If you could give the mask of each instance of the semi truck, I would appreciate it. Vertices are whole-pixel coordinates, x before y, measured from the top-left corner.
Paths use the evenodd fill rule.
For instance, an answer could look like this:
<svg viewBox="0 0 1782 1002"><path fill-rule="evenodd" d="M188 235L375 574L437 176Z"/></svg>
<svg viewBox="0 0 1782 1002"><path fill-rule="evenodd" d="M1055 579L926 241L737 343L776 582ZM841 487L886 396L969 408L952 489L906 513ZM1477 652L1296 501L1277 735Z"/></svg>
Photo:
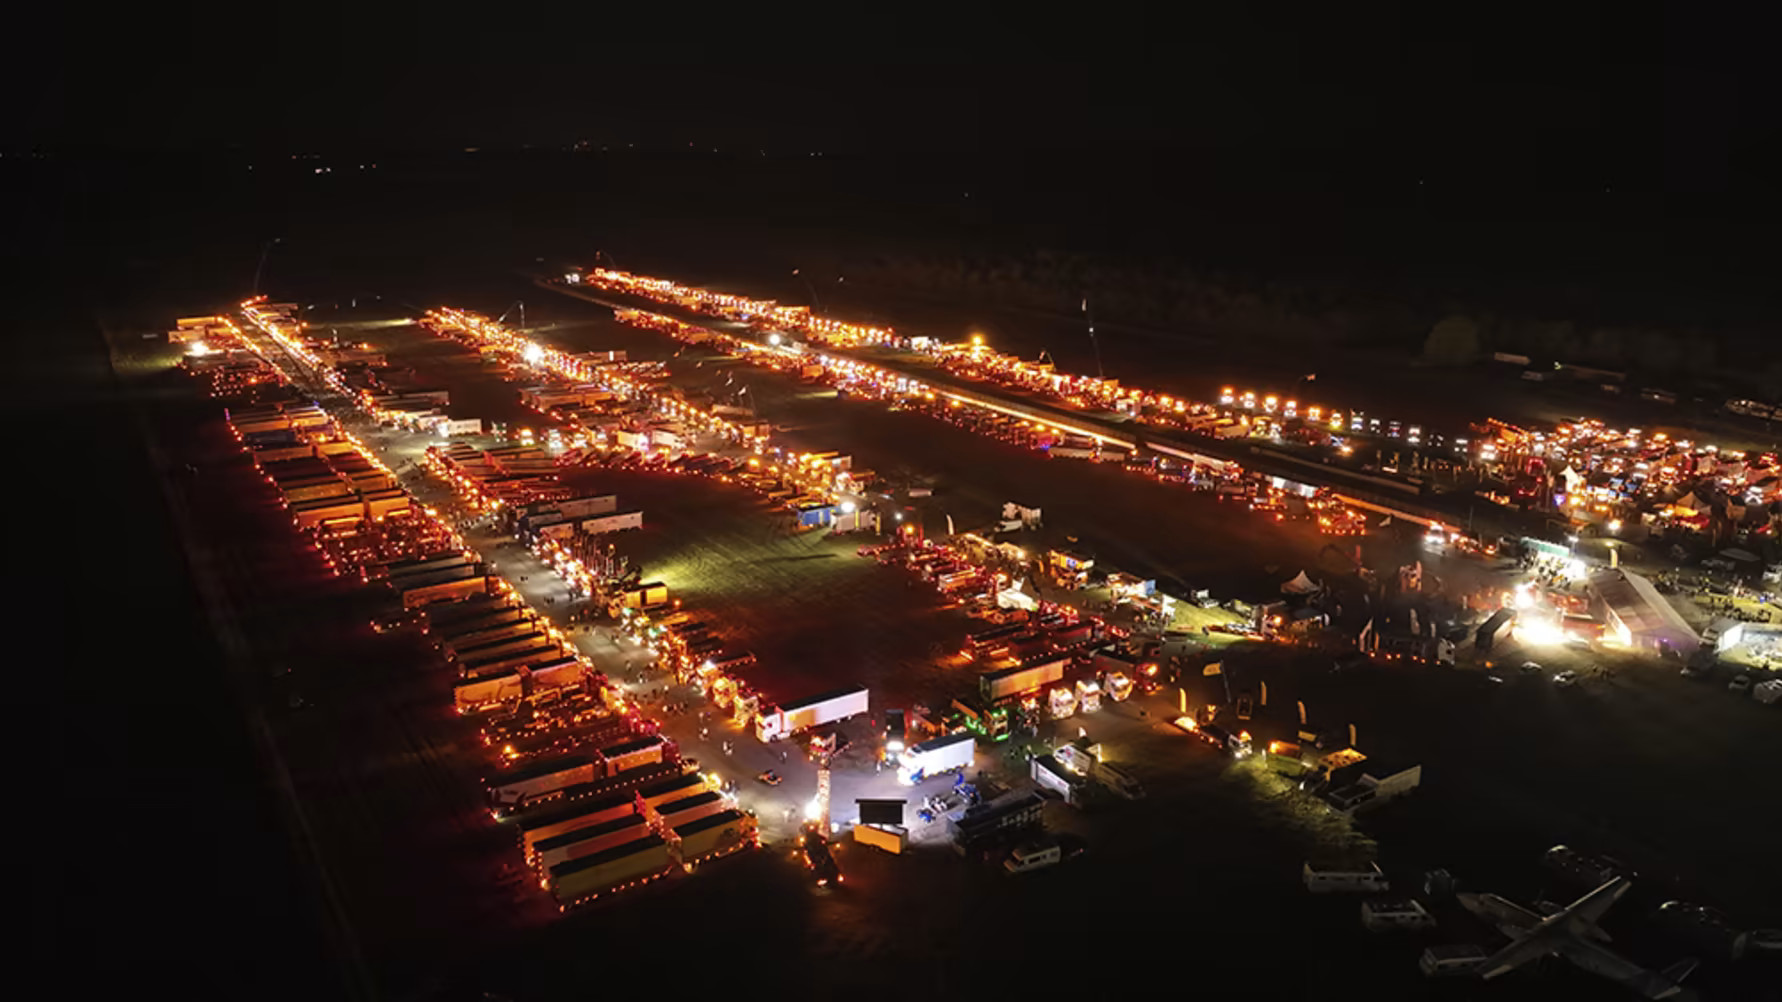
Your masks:
<svg viewBox="0 0 1782 1002"><path fill-rule="evenodd" d="M540 840L533 847L530 863L545 874L558 865L634 841L651 833L644 816L633 813Z"/></svg>
<svg viewBox="0 0 1782 1002"><path fill-rule="evenodd" d="M669 843L672 855L683 866L691 865L705 859L755 845L757 837L756 819L740 810L730 809L683 823L671 829Z"/></svg>
<svg viewBox="0 0 1782 1002"><path fill-rule="evenodd" d="M596 773L596 762L585 756L575 755L542 761L499 773L487 779L485 784L491 799L497 805L509 806L536 796L594 780Z"/></svg>
<svg viewBox="0 0 1782 1002"><path fill-rule="evenodd" d="M674 864L668 843L659 835L648 834L633 841L557 865L548 872L547 880L560 908L657 878L668 873Z"/></svg>
<svg viewBox="0 0 1782 1002"><path fill-rule="evenodd" d="M999 706L983 706L975 695L952 699L952 708L964 725L977 733L980 737L993 742L1008 739L1010 732L1008 708Z"/></svg>
<svg viewBox="0 0 1782 1002"><path fill-rule="evenodd" d="M660 736L650 735L610 745L599 750L600 761L603 767L603 775L610 779L626 771L648 765L661 763L672 754L668 742Z"/></svg>
<svg viewBox="0 0 1782 1002"><path fill-rule="evenodd" d="M995 704L1062 680L1066 668L1070 662L1069 657L1047 657L1028 664L980 673L979 680L981 697L987 703Z"/></svg>
<svg viewBox="0 0 1782 1002"><path fill-rule="evenodd" d="M810 728L839 721L868 712L869 696L867 687L858 685L826 693L793 703L763 709L756 719L757 739L767 742L790 736Z"/></svg>
<svg viewBox="0 0 1782 1002"><path fill-rule="evenodd" d="M976 740L972 733L958 733L935 738L911 746L899 754L899 781L905 785L913 785L927 778L950 772L962 772L970 767L974 761Z"/></svg>

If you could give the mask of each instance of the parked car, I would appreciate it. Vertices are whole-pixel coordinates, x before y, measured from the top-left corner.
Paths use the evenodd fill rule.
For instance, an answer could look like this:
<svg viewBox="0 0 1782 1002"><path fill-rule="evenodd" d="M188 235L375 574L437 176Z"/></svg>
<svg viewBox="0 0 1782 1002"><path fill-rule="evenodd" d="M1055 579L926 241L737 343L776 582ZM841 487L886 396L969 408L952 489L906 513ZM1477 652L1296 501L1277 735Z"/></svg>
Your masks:
<svg viewBox="0 0 1782 1002"><path fill-rule="evenodd" d="M1752 685L1752 680L1748 674L1741 673L1733 678L1728 685L1728 690L1735 693L1741 693L1749 691Z"/></svg>
<svg viewBox="0 0 1782 1002"><path fill-rule="evenodd" d="M782 778L773 770L767 770L758 775L758 780L768 786L777 786L781 784Z"/></svg>
<svg viewBox="0 0 1782 1002"><path fill-rule="evenodd" d="M1539 663L1531 661L1525 661L1520 666L1519 670L1524 674L1536 674L1541 673L1544 669Z"/></svg>
<svg viewBox="0 0 1782 1002"><path fill-rule="evenodd" d="M1555 675L1553 679L1554 683L1561 687L1569 687L1573 686L1577 683L1578 677L1576 672L1571 670L1565 670Z"/></svg>

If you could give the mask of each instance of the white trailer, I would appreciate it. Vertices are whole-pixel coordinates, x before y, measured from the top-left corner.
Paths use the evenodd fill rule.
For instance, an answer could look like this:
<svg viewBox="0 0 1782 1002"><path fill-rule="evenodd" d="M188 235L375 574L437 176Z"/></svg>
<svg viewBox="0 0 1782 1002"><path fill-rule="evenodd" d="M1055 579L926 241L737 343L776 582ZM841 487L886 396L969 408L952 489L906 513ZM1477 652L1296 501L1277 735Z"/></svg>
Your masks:
<svg viewBox="0 0 1782 1002"><path fill-rule="evenodd" d="M486 783L491 799L498 804L512 804L529 797L534 797L570 786L592 782L596 776L596 767L593 761L583 756L570 756L526 765L493 777Z"/></svg>
<svg viewBox="0 0 1782 1002"><path fill-rule="evenodd" d="M809 728L842 720L868 712L869 694L866 686L853 686L797 702L763 710L756 720L757 739L767 742L790 736Z"/></svg>
<svg viewBox="0 0 1782 1002"><path fill-rule="evenodd" d="M905 785L913 785L928 777L969 768L975 758L975 734L959 733L936 738L913 745L899 755L899 781Z"/></svg>
<svg viewBox="0 0 1782 1002"><path fill-rule="evenodd" d="M620 512L611 512L583 520L580 524L581 532L588 534L601 534L642 528L643 513L640 509Z"/></svg>

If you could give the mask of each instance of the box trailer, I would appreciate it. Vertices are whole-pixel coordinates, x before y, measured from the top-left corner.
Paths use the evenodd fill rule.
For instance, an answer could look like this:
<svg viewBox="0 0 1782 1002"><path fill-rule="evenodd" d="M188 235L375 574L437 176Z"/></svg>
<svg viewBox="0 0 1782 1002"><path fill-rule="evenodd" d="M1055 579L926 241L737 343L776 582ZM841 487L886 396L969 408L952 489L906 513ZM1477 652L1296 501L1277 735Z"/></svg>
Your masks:
<svg viewBox="0 0 1782 1002"><path fill-rule="evenodd" d="M592 781L596 774L596 763L588 756L574 755L545 760L498 773L484 781L490 797L496 804L509 805L567 787Z"/></svg>
<svg viewBox="0 0 1782 1002"><path fill-rule="evenodd" d="M505 669L456 683L453 688L454 706L460 714L468 714L523 697L525 680L521 672L516 669Z"/></svg>
<svg viewBox="0 0 1782 1002"><path fill-rule="evenodd" d="M534 813L620 794L631 797L635 804L635 791L645 785L684 775L683 767L679 763L663 764L631 770L615 778L596 778L593 782L578 784L531 798L513 810L496 809L497 818L515 814L526 817Z"/></svg>
<svg viewBox="0 0 1782 1002"><path fill-rule="evenodd" d="M479 572L467 577L418 586L402 592L402 603L404 608L412 609L439 602L458 600L489 591L489 577Z"/></svg>
<svg viewBox="0 0 1782 1002"><path fill-rule="evenodd" d="M665 584L658 582L649 582L628 589L620 595L614 604L622 608L636 608L643 609L668 604L668 589Z"/></svg>
<svg viewBox="0 0 1782 1002"><path fill-rule="evenodd" d="M532 611L517 606L507 606L441 626L434 627L428 632L438 647L445 648L449 646L465 647L475 643L469 639L493 630L532 623L536 620Z"/></svg>
<svg viewBox="0 0 1782 1002"><path fill-rule="evenodd" d="M648 815L659 829L667 830L696 819L718 813L730 808L730 803L723 795L715 791L706 791L662 803L649 809Z"/></svg>
<svg viewBox="0 0 1782 1002"><path fill-rule="evenodd" d="M388 579L393 574L401 574L413 569L424 572L430 569L442 569L456 565L468 559L462 552L452 551L419 558L366 564L361 571L362 579L368 582Z"/></svg>
<svg viewBox="0 0 1782 1002"><path fill-rule="evenodd" d="M548 873L555 866L634 841L650 833L648 823L643 816L634 813L604 822L572 830L537 842L528 858L530 863L542 872Z"/></svg>
<svg viewBox="0 0 1782 1002"><path fill-rule="evenodd" d="M544 636L539 624L528 613L505 613L492 622L484 621L471 628L462 630L449 637L442 637L438 644L441 651L452 660L474 659L483 654L497 652L481 650L485 646L516 638L522 638L535 634Z"/></svg>
<svg viewBox="0 0 1782 1002"><path fill-rule="evenodd" d="M973 764L976 748L976 737L970 733L958 733L935 738L909 746L899 756L899 781L906 785L912 785L930 777L950 772L963 772Z"/></svg>
<svg viewBox="0 0 1782 1002"><path fill-rule="evenodd" d="M1029 664L984 672L979 675L980 696L987 703L1001 702L1061 681L1070 662L1069 657L1050 657Z"/></svg>
<svg viewBox="0 0 1782 1002"><path fill-rule="evenodd" d="M579 527L583 533L592 535L639 529L643 528L643 512L639 510L617 511L599 515L582 520Z"/></svg>
<svg viewBox="0 0 1782 1002"><path fill-rule="evenodd" d="M494 594L483 594L452 603L441 604L430 607L423 616L424 632L434 634L464 620L487 616L498 611L514 611L522 608L506 596Z"/></svg>
<svg viewBox="0 0 1782 1002"><path fill-rule="evenodd" d="M852 830L854 840L859 843L873 846L893 854L902 854L907 844L908 830L902 826L855 824Z"/></svg>
<svg viewBox="0 0 1782 1002"><path fill-rule="evenodd" d="M548 871L547 881L561 907L626 888L658 878L669 872L675 864L667 842L660 836L650 834L628 843L560 864Z"/></svg>
<svg viewBox="0 0 1782 1002"><path fill-rule="evenodd" d="M568 803L556 804L541 810L521 815L514 822L522 848L528 859L535 855L541 842L564 834L605 824L628 817L639 817L634 796L624 792L611 792L605 795Z"/></svg>
<svg viewBox="0 0 1782 1002"><path fill-rule="evenodd" d="M411 505L409 496L405 492L398 490L390 491L373 491L362 495L367 516L373 519L381 519L391 515L409 510Z"/></svg>
<svg viewBox="0 0 1782 1002"><path fill-rule="evenodd" d="M641 810L648 812L666 803L711 790L710 785L704 777L696 773L689 773L642 785L637 788L635 798Z"/></svg>
<svg viewBox="0 0 1782 1002"><path fill-rule="evenodd" d="M694 864L701 860L756 845L757 833L755 818L738 810L730 809L693 820L672 828L668 839L674 858L683 866Z"/></svg>
<svg viewBox="0 0 1782 1002"><path fill-rule="evenodd" d="M822 504L801 506L797 511L797 523L800 528L816 528L832 524L835 509L832 505Z"/></svg>
<svg viewBox="0 0 1782 1002"><path fill-rule="evenodd" d="M565 656L537 664L527 666L526 673L529 694L537 694L545 690L579 685L587 679L586 667L578 657Z"/></svg>
<svg viewBox="0 0 1782 1002"><path fill-rule="evenodd" d="M450 571L474 566L476 561L472 556L462 553L453 553L429 559L423 562L401 565L390 565L380 578L394 586L402 584L409 584L426 577L443 575Z"/></svg>
<svg viewBox="0 0 1782 1002"><path fill-rule="evenodd" d="M460 663L472 663L552 643L552 638L535 624L527 624L526 632L459 645L448 651L453 660Z"/></svg>
<svg viewBox="0 0 1782 1002"><path fill-rule="evenodd" d="M600 749L598 753L606 775L609 779L629 770L648 765L661 763L670 756L669 743L660 736L650 735L611 745Z"/></svg>
<svg viewBox="0 0 1782 1002"><path fill-rule="evenodd" d="M554 660L563 655L563 647L555 641L518 650L483 656L475 660L462 661L457 663L459 677L463 679L479 678L511 669L516 669Z"/></svg>
<svg viewBox="0 0 1782 1002"><path fill-rule="evenodd" d="M613 494L585 496L557 501L549 502L555 509L570 518L584 518L617 512L617 496Z"/></svg>
<svg viewBox="0 0 1782 1002"><path fill-rule="evenodd" d="M812 697L798 702L774 707L762 711L756 721L757 738L766 742L789 736L809 728L835 722L868 712L868 688L857 685Z"/></svg>

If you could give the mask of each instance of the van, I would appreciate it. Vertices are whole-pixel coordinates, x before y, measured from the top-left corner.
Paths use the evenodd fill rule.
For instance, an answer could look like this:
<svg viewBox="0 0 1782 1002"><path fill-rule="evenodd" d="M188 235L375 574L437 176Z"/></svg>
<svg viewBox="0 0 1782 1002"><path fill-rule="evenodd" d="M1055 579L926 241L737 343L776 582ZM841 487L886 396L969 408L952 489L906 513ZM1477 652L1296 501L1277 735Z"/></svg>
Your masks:
<svg viewBox="0 0 1782 1002"><path fill-rule="evenodd" d="M1026 872L1058 864L1062 857L1060 846L1056 842L1045 841L1033 843L1025 843L1016 847L1004 862L1004 869L1011 874Z"/></svg>
<svg viewBox="0 0 1782 1002"><path fill-rule="evenodd" d="M1423 953L1418 966L1427 977L1437 977L1474 974L1487 958L1486 952L1477 944L1449 944L1428 947Z"/></svg>
<svg viewBox="0 0 1782 1002"><path fill-rule="evenodd" d="M1308 890L1314 893L1353 892L1384 892L1390 889L1388 880L1375 862L1362 866L1340 867L1317 866L1307 861L1303 868L1302 875Z"/></svg>

